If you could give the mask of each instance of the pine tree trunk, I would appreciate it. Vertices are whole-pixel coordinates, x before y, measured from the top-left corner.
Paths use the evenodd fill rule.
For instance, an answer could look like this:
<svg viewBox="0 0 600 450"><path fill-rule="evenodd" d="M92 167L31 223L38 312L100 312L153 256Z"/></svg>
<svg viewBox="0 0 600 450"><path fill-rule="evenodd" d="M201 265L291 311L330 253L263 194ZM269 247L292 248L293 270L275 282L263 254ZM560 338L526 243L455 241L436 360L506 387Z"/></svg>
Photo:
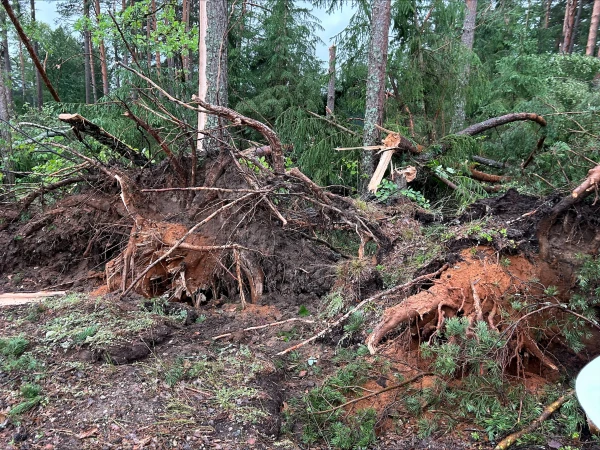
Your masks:
<svg viewBox="0 0 600 450"><path fill-rule="evenodd" d="M89 34L84 29L84 66L85 88L85 98L86 104L91 104L92 94L90 80L91 82L90 68L90 64L91 56L89 52L90 46L89 38ZM83 0L84 17L89 19L89 11L90 7L89 2L91 0Z"/></svg>
<svg viewBox="0 0 600 450"><path fill-rule="evenodd" d="M152 12L152 31L155 32L157 31L157 27L156 6L156 1L152 0L151 4ZM161 56L159 51L155 51L155 61L157 73L160 77L161 61Z"/></svg>
<svg viewBox="0 0 600 450"><path fill-rule="evenodd" d="M106 56L106 49L105 44L103 39L101 39L99 45L100 59L102 79L103 88L103 92L104 96L109 95L109 89L108 72ZM94 7L95 5L95 13L96 21L99 25L99 17L101 13L100 4L100 0L95 0Z"/></svg>
<svg viewBox="0 0 600 450"><path fill-rule="evenodd" d="M366 105L364 125L363 146L376 145L381 137L376 125L382 125L384 111L386 70L388 51L388 40L391 15L391 0L372 0L371 24L368 61L368 69L366 89ZM374 172L373 151L362 151L361 169L364 176L361 182L361 192L366 193L369 180Z"/></svg>
<svg viewBox="0 0 600 450"><path fill-rule="evenodd" d="M577 39L579 31L583 4L583 0L581 0L578 5L576 17L574 24L572 37L570 42L569 45L568 54L572 54L575 42Z"/></svg>
<svg viewBox="0 0 600 450"><path fill-rule="evenodd" d="M35 70L36 94L36 100L37 98L36 104L39 110L43 105L43 99L42 82L40 76L39 70ZM30 0L30 8L31 20L32 24L35 24L36 20L35 4L35 0ZM35 55L39 57L39 46L37 41L33 41L33 47Z"/></svg>
<svg viewBox="0 0 600 450"><path fill-rule="evenodd" d="M571 43L573 39L573 34L575 22L575 18L577 10L577 0L567 0L565 11L565 15L563 25L563 40L560 47L560 53L566 54L571 47Z"/></svg>
<svg viewBox="0 0 600 450"><path fill-rule="evenodd" d="M206 32L206 40L207 62L206 68L207 84L207 102L213 105L228 107L228 70L227 53L228 11L227 0L207 0L207 16L208 26ZM205 149L208 155L216 155L220 146L218 142L224 140L225 136L223 119L211 114L207 119L207 128L212 129L217 128L215 134L219 140L212 139L208 140Z"/></svg>
<svg viewBox="0 0 600 450"><path fill-rule="evenodd" d="M328 88L327 103L326 116L334 115L335 99L335 71L336 49L334 45L329 48L329 79Z"/></svg>
<svg viewBox="0 0 600 450"><path fill-rule="evenodd" d="M587 43L586 50L586 55L593 56L596 43L598 29L600 22L600 0L594 0L594 2Z"/></svg>
<svg viewBox="0 0 600 450"><path fill-rule="evenodd" d="M462 74L458 80L457 95L455 101L455 115L454 113L452 128L454 131L461 130L464 126L466 115L466 91L470 74L470 63L466 61L462 70ZM466 0L466 7L465 16L463 24L463 31L461 37L461 42L470 54L473 48L475 33L475 28L477 8L477 0Z"/></svg>
<svg viewBox="0 0 600 450"><path fill-rule="evenodd" d="M552 3L553 0L547 0L545 11L544 25L543 27L544 29L548 29L550 21L550 19Z"/></svg>

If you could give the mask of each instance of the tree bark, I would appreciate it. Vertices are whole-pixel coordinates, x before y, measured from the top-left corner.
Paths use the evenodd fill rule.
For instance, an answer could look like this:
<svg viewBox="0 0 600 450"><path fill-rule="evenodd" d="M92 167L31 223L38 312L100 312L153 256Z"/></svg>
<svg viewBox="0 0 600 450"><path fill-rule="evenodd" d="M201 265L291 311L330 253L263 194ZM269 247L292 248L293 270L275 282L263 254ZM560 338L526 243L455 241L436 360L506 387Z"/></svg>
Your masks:
<svg viewBox="0 0 600 450"><path fill-rule="evenodd" d="M108 71L106 57L106 49L105 44L103 39L101 39L99 45L100 59L102 80L103 88L103 92L104 96L109 95L109 90ZM100 0L95 0L94 7L95 5L95 13L96 21L99 25L99 17L101 13L100 4Z"/></svg>
<svg viewBox="0 0 600 450"><path fill-rule="evenodd" d="M207 103L216 106L228 107L228 72L227 53L228 14L227 0L207 0L207 14L208 26L206 32L207 66L206 70L207 82ZM216 130L215 134L218 139L209 139L205 148L207 154L214 156L218 153L217 149L223 145L226 135L222 118L211 114L207 119L207 128Z"/></svg>
<svg viewBox="0 0 600 450"><path fill-rule="evenodd" d="M547 0L546 4L545 13L544 24L543 28L546 29L548 29L550 20L550 18L552 3L553 0Z"/></svg>
<svg viewBox="0 0 600 450"><path fill-rule="evenodd" d="M366 91L366 104L364 125L363 146L371 146L376 144L380 138L380 133L376 125L382 125L384 112L386 70L388 51L388 39L391 16L391 0L372 0L371 27L368 60L368 69ZM374 171L373 153L369 151L362 151L361 170L364 176L361 182L361 189L362 193L367 193L368 181L372 176Z"/></svg>
<svg viewBox="0 0 600 450"><path fill-rule="evenodd" d="M326 116L334 115L335 99L335 74L336 46L332 45L329 49L329 79L328 88L327 103Z"/></svg>
<svg viewBox="0 0 600 450"><path fill-rule="evenodd" d="M594 0L594 2L591 20L586 48L586 55L593 56L596 43L597 34L600 21L600 0Z"/></svg>
<svg viewBox="0 0 600 450"><path fill-rule="evenodd" d="M93 43L91 37L91 33L88 29L86 32L88 36L89 50L90 74L91 82L91 86L93 95L94 105L98 100L97 91L96 78L95 65L93 47Z"/></svg>
<svg viewBox="0 0 600 450"><path fill-rule="evenodd" d="M85 100L86 104L91 104L92 95L91 90L91 85L90 62L91 56L89 52L90 47L89 36L86 29L83 33L84 37L84 66L85 88ZM83 4L84 16L89 19L89 0L83 0Z"/></svg>
<svg viewBox="0 0 600 450"><path fill-rule="evenodd" d="M40 72L39 70L35 72L36 94L36 102L38 109L41 109L43 105L43 97L42 86L40 76ZM35 6L35 0L30 0L30 6L31 21L34 25L36 21ZM37 57L39 54L39 45L37 41L33 41L33 45L34 51Z"/></svg>
<svg viewBox="0 0 600 450"><path fill-rule="evenodd" d="M190 6L190 0L182 0L182 20L184 24L186 35L189 30ZM190 64L189 49L184 49L182 56L182 61L183 77L184 81L188 81L189 77Z"/></svg>
<svg viewBox="0 0 600 450"><path fill-rule="evenodd" d="M583 5L583 0L581 0L578 5L577 12L574 24L572 37L570 42L569 45L568 54L572 54L574 47L574 45L579 33L579 30Z"/></svg>
<svg viewBox="0 0 600 450"><path fill-rule="evenodd" d="M12 106L9 100L8 90L11 88L6 83L8 76L6 69L6 58L2 58L2 63L0 66L0 137L3 141L0 145L0 153L1 165L4 170L2 179L4 184L12 185L15 181L15 177L13 171L13 166L11 158L12 154L12 133L8 123L11 117ZM3 27L6 25L3 19Z"/></svg>
<svg viewBox="0 0 600 450"><path fill-rule="evenodd" d="M13 24L15 27L21 41L27 49L38 71L51 94L55 100L60 103L60 99L52 84L48 78L46 73L29 39L22 28L18 19L9 3L9 0L1 0L1 2Z"/></svg>
<svg viewBox="0 0 600 450"><path fill-rule="evenodd" d="M203 102L206 102L207 86L207 47L206 42L208 22L207 17L207 0L199 0L199 45L198 68L198 99ZM197 153L201 155L204 151L204 131L206 127L206 122L207 114L199 110L198 115L197 128L198 132L197 137ZM191 158L195 159L196 155L194 153Z"/></svg>
<svg viewBox="0 0 600 450"><path fill-rule="evenodd" d="M470 63L466 60L462 69L462 73L458 81L458 87L457 92L455 113L453 119L453 130L461 129L464 125L466 116L466 91L470 74ZM477 0L466 0L466 8L461 39L462 44L468 51L468 53L472 52L474 41L477 6Z"/></svg>
<svg viewBox="0 0 600 450"><path fill-rule="evenodd" d="M566 54L571 46L571 42L573 38L573 31L575 22L575 18L577 9L577 4L578 0L568 0L565 9L565 15L563 25L563 40L560 47L560 53Z"/></svg>
<svg viewBox="0 0 600 450"><path fill-rule="evenodd" d="M0 22L2 37L3 55L2 53L4 72L5 72L4 85L6 90L8 103L12 109L12 105L14 104L12 90L12 67L10 57L8 38L8 34L7 25L6 15L5 11L0 11Z"/></svg>
<svg viewBox="0 0 600 450"><path fill-rule="evenodd" d="M83 141L82 134L87 134L94 138L95 140L113 150L125 158L131 160L136 166L142 166L148 162L147 158L143 155L139 153L113 135L107 132L99 126L89 121L78 114L60 114L58 119L70 125L78 140Z"/></svg>

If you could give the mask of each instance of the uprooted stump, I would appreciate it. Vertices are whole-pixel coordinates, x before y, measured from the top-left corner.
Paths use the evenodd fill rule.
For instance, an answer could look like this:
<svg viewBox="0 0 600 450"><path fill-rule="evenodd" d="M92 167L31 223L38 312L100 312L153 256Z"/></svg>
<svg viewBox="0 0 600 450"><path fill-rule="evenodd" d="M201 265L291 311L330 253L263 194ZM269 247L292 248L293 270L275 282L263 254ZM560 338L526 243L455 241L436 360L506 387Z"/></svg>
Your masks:
<svg viewBox="0 0 600 450"><path fill-rule="evenodd" d="M437 336L443 336L442 330L446 320L456 316L468 318L467 335L473 335L478 322L484 322L488 328L497 332L507 344L497 354L498 363L505 368L515 361L518 370L522 370L521 354L528 353L553 372L559 371L556 363L538 347L539 337L535 335L540 321L552 314L556 315L560 305L545 305L538 314L520 312L511 304L515 299L535 301L543 294L543 288L537 279L541 266L545 272L549 270L547 265L537 266L521 255L500 258L490 248L480 247L477 251L467 250L461 252L462 260L446 270L431 288L411 296L385 311L382 319L367 338L367 345L372 354L378 351L378 346L387 334L403 325L416 327L416 333L422 342Z"/></svg>

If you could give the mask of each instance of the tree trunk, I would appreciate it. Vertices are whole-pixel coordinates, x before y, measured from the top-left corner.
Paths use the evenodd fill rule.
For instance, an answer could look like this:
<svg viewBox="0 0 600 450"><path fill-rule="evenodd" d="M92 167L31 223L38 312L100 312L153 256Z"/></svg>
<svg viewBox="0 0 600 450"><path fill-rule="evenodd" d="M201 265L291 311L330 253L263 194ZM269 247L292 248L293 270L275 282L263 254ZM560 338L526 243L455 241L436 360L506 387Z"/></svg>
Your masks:
<svg viewBox="0 0 600 450"><path fill-rule="evenodd" d="M227 0L207 0L207 14L208 26L206 32L206 40L207 62L206 68L207 84L207 102L215 106L228 106L228 69L227 56L228 10ZM205 149L208 154L215 156L220 146L219 141L223 141L226 136L223 119L211 114L207 119L207 128L217 130L213 133L218 140L212 139L208 141Z"/></svg>
<svg viewBox="0 0 600 450"><path fill-rule="evenodd" d="M6 90L8 103L12 108L13 103L12 84L12 67L10 57L8 38L7 22L6 17L6 11L0 11L0 22L2 37L3 54L2 54L5 73L4 85Z"/></svg>
<svg viewBox="0 0 600 450"><path fill-rule="evenodd" d="M29 53L38 71L51 94L55 100L60 103L60 99L57 93L47 76L45 70L40 61L31 42L25 33L8 0L1 0L2 5L7 13L8 16L15 27L21 41L25 46Z"/></svg>
<svg viewBox="0 0 600 450"><path fill-rule="evenodd" d="M326 116L334 115L335 99L335 66L336 52L336 48L333 44L329 49L329 81L328 88L327 103Z"/></svg>
<svg viewBox="0 0 600 450"><path fill-rule="evenodd" d="M371 146L377 144L381 134L375 125L382 125L384 111L386 70L388 49L388 39L391 16L391 0L372 0L371 30L370 35L366 92L366 104L363 142L364 146ZM361 182L361 190L363 194L367 192L368 181L374 173L373 154L370 150L362 151L361 169L364 176Z"/></svg>
<svg viewBox="0 0 600 450"><path fill-rule="evenodd" d="M573 38L573 31L575 23L575 18L577 10L577 0L567 0L565 11L565 15L563 25L563 40L560 47L560 53L566 54L571 46L571 42Z"/></svg>
<svg viewBox="0 0 600 450"><path fill-rule="evenodd" d="M105 44L103 39L101 39L99 45L100 58L101 70L103 89L103 95L105 96L109 95L109 88L108 73L106 57L106 49ZM101 13L100 4L100 0L95 0L94 7L95 5L95 11L96 21L99 25L99 17Z"/></svg>
<svg viewBox="0 0 600 450"><path fill-rule="evenodd" d="M586 55L593 56L596 43L597 34L600 21L600 0L594 0L594 2L587 43L586 50Z"/></svg>
<svg viewBox="0 0 600 450"><path fill-rule="evenodd" d="M466 90L470 73L470 64L467 60L463 66L462 74L459 79L457 92L455 112L453 119L453 130L455 131L464 128L466 113ZM462 45L467 49L469 54L472 51L474 42L477 7L477 0L466 0L466 8L461 39Z"/></svg>
<svg viewBox="0 0 600 450"><path fill-rule="evenodd" d="M548 29L549 25L551 12L552 2L554 0L547 0L545 11L544 25L543 27L544 29Z"/></svg>
<svg viewBox="0 0 600 450"><path fill-rule="evenodd" d="M583 5L583 0L581 0L578 5L576 17L573 29L573 33L570 44L569 45L568 54L572 54L575 42L577 39L579 33L579 29L581 20L581 16Z"/></svg>
<svg viewBox="0 0 600 450"><path fill-rule="evenodd" d="M182 21L183 21L186 34L189 30L190 6L190 0L182 0ZM188 81L189 77L190 63L189 50L184 48L183 52L182 57L183 80Z"/></svg>
<svg viewBox="0 0 600 450"><path fill-rule="evenodd" d="M93 45L91 37L91 33L89 30L85 32L89 35L88 36L90 61L90 69L91 85L93 96L94 104L98 102L97 89L96 80L95 65L93 49Z"/></svg>
<svg viewBox="0 0 600 450"><path fill-rule="evenodd" d="M86 104L91 104L92 95L91 91L91 87L90 62L91 56L89 52L90 47L89 36L85 29L83 33L84 37L84 66L85 88L85 100ZM89 18L89 7L90 9L89 1L91 0L83 0L84 17Z"/></svg>
<svg viewBox="0 0 600 450"><path fill-rule="evenodd" d="M12 173L13 165L11 160L12 152L12 133L8 123L11 117L12 105L9 94L10 86L7 82L10 76L7 63L10 59L7 59L8 49L9 48L5 47L3 57L0 66L0 138L2 141L0 144L0 153L1 167L5 170L2 174L3 184L12 185L15 181L14 173ZM0 18L2 22L2 28L3 38L4 38L6 27L5 13L3 12Z"/></svg>
<svg viewBox="0 0 600 450"><path fill-rule="evenodd" d="M207 0L199 0L199 45L198 68L198 98L202 101L206 101L207 87L207 47L206 42L208 22L207 17ZM204 135L203 133L206 128L206 122L207 114L200 111L198 113L198 122L197 127L198 131L197 140L197 153L201 155L204 150ZM192 161L196 160L196 154L192 154Z"/></svg>
<svg viewBox="0 0 600 450"><path fill-rule="evenodd" d="M41 109L43 105L43 96L42 87L39 70L35 72L36 94L36 102L38 109ZM30 7L31 21L34 26L36 21L35 6L35 0L30 0ZM34 51L37 57L39 57L39 46L37 41L33 41L33 45Z"/></svg>

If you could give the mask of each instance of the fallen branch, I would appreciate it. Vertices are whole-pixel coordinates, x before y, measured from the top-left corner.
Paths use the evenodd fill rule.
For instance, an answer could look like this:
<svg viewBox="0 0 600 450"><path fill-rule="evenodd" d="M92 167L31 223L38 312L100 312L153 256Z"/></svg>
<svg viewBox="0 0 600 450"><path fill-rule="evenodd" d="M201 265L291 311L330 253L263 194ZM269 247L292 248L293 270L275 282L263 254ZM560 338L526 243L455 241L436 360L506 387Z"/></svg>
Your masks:
<svg viewBox="0 0 600 450"><path fill-rule="evenodd" d="M472 136L483 132L489 129L513 122L518 121L533 121L544 127L547 125L546 120L540 115L533 113L513 113L489 119L480 123L474 124L459 132L455 135L465 135Z"/></svg>
<svg viewBox="0 0 600 450"><path fill-rule="evenodd" d="M509 167L511 167L505 162L501 162L491 159L475 155L471 157L472 160L480 164L488 166L503 169Z"/></svg>
<svg viewBox="0 0 600 450"><path fill-rule="evenodd" d="M232 335L237 333L251 331L258 330L291 322L298 321L309 324L314 324L315 322L311 320L296 318L292 318L286 320L275 322L260 326L249 327L235 332L231 332L219 335L212 338L214 340L218 340Z"/></svg>
<svg viewBox="0 0 600 450"><path fill-rule="evenodd" d="M143 155L137 152L131 147L109 133L99 126L89 121L79 114L60 114L58 118L71 126L78 140L83 141L81 134L87 134L94 138L95 140L113 150L122 156L132 161L135 165L142 166L148 162L147 158Z"/></svg>
<svg viewBox="0 0 600 450"><path fill-rule="evenodd" d="M545 140L545 136L542 136L538 141L535 149L531 151L531 152L527 158L523 161L521 165L521 169L525 169L533 160L535 154L539 152L543 147L544 142Z"/></svg>
<svg viewBox="0 0 600 450"><path fill-rule="evenodd" d="M393 385L372 393L366 395L349 401L343 404L327 410L314 412L314 414L323 414L330 413L350 405L367 399L381 394L395 389L398 389L412 383L425 376L431 376L435 374L428 372L424 372L426 373L421 373L415 376L410 379L398 384Z"/></svg>
<svg viewBox="0 0 600 450"><path fill-rule="evenodd" d="M340 324L365 305L388 295L391 295L408 288L420 282L434 278L448 268L448 264L444 264L438 271L418 277L411 281L402 285L396 286L385 291L379 293L362 301L357 305L337 320L329 325L319 333L302 342L291 347L276 354L276 356L282 356L303 346L321 337Z"/></svg>
<svg viewBox="0 0 600 450"><path fill-rule="evenodd" d="M496 183L506 181L508 181L508 177L497 175L489 174L485 172L477 170L470 166L471 177L476 180L485 182Z"/></svg>
<svg viewBox="0 0 600 450"><path fill-rule="evenodd" d="M495 450L504 450L508 448L525 435L530 433L537 428L566 402L573 394L573 390L570 390L554 402L546 407L540 416L536 419L528 426L520 431L512 434L503 439L495 448Z"/></svg>

